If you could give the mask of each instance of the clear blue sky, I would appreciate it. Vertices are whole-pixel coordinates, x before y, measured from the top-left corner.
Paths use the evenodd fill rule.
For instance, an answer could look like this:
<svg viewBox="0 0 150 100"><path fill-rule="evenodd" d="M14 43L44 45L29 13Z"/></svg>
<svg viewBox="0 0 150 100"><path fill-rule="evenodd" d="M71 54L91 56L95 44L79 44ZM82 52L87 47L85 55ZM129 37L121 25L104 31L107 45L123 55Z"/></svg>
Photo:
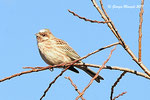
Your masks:
<svg viewBox="0 0 150 100"><path fill-rule="evenodd" d="M69 9L75 12L81 16L84 16L90 19L98 20L102 21L102 18L94 7L90 0L23 0L0 0L0 10L1 14L0 19L0 59L1 63L0 72L0 79L26 70L21 67L28 66L47 66L40 56L38 51L37 46L35 35L40 29L46 28L50 29L55 36L62 39L66 41L78 52L80 56L84 56L89 53L97 49L115 42L117 42L117 40L112 33L108 27L104 24L95 24L88 22L82 20L75 17L67 11ZM38 100L42 96L44 91L47 87L50 82L61 72L61 69L55 69L53 72L47 71L29 74L17 77L7 81L0 83L0 100ZM125 41L137 57L138 51L138 36L139 14L140 8L125 8L124 5L133 6L140 5L140 1L134 1L128 0L124 1L114 0L103 0L106 10L114 23L120 34ZM86 86L91 78L87 74L80 70L80 74L78 74L68 71L63 74L49 90L46 96L43 100L74 100L78 94L71 85L69 81L64 78L66 76L70 76L74 82L78 87L80 91ZM118 100L149 100L150 81L148 79L127 73L115 89L114 94L115 96L122 92L126 91L128 92L124 96L119 98ZM111 87L121 73L120 71L101 70L100 75L106 79L99 84L95 82L90 87L85 93L84 97L88 100L109 100ZM146 0L144 7L143 37L142 42L142 59L144 64L150 69L150 64L149 59L150 55L149 51L150 35L149 25L150 21L149 5L150 1ZM136 63L132 61L131 57L124 51L121 46L117 46L117 48L114 52L110 60L107 64L108 65L125 67L128 68L143 72ZM111 49L107 49L92 56L84 60L85 63L101 64L105 61L109 54ZM121 8L113 8L116 6L123 7ZM96 71L98 69L92 69Z"/></svg>

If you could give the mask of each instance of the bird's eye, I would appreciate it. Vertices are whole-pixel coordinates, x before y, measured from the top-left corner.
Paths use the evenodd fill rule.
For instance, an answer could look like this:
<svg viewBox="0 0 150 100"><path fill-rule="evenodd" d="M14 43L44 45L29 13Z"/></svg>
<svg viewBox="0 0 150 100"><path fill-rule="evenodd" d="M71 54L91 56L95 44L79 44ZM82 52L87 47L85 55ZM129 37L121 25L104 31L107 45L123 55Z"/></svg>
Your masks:
<svg viewBox="0 0 150 100"><path fill-rule="evenodd" d="M47 36L45 35L47 34L42 34L43 37Z"/></svg>

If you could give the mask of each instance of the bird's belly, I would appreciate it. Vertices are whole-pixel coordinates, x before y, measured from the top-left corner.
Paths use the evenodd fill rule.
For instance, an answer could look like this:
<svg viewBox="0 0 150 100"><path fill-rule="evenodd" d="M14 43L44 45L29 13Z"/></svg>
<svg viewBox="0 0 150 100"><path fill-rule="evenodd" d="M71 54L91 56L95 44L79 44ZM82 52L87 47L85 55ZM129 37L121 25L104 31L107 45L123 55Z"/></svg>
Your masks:
<svg viewBox="0 0 150 100"><path fill-rule="evenodd" d="M56 51L58 50L47 50L49 51L42 52L40 51L41 56L44 61L49 65L55 65L63 63L67 63L71 61L71 59L64 54L61 54L63 53Z"/></svg>

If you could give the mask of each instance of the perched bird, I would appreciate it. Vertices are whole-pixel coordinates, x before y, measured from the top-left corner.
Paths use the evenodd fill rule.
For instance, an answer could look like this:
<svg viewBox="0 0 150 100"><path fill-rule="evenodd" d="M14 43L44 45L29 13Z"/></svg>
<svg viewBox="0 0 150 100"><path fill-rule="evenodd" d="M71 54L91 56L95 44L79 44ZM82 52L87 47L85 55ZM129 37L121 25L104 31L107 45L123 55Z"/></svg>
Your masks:
<svg viewBox="0 0 150 100"><path fill-rule="evenodd" d="M36 34L37 42L39 51L42 58L48 65L55 65L64 63L68 63L75 60L80 58L80 57L74 50L74 49L69 46L68 43L62 40L55 37L50 31L51 30L45 29L43 29L39 31L40 32ZM76 68L79 68L84 71L89 75L92 77L94 77L96 73L91 70L85 66L79 66ZM68 69L77 73L79 73L79 71L78 70L73 67L75 66L72 66ZM99 76L95 79L99 84L100 80L105 80L100 76ZM81 61L77 62L80 63L84 63Z"/></svg>

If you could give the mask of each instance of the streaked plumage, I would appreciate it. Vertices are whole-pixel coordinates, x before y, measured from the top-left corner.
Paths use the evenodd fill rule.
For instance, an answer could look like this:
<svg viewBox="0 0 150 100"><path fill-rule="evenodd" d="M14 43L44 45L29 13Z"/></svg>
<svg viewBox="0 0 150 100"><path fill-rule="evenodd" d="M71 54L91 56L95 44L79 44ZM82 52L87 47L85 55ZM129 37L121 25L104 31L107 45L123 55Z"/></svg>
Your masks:
<svg viewBox="0 0 150 100"><path fill-rule="evenodd" d="M41 56L45 62L49 65L55 65L63 63L67 63L71 61L73 61L80 58L80 57L74 50L74 49L69 46L68 43L62 40L57 38L47 29L43 29L41 30L40 31L40 32L36 34L38 45L39 51ZM88 66L79 66L81 67L77 67L79 68L86 72L88 74L92 77L96 76L95 75L95 72L94 72L88 68L86 67ZM78 70L76 70L72 65L69 69L74 72L79 73ZM95 80L98 82L100 82L100 79L104 80L103 79L101 76L98 76ZM82 61L81 61L77 63L82 63Z"/></svg>

